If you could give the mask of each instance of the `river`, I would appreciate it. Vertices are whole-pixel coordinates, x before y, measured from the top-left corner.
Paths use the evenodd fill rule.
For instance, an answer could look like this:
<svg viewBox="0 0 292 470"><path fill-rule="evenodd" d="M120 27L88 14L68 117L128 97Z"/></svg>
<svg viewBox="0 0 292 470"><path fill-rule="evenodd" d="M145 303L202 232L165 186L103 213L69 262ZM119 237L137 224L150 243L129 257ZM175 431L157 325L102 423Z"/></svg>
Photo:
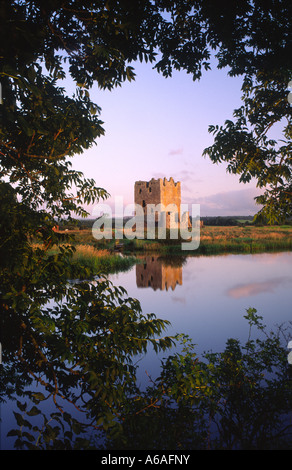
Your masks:
<svg viewBox="0 0 292 470"><path fill-rule="evenodd" d="M255 308L269 329L273 329L277 325L291 323L292 317L292 252L283 252L279 253L271 253L239 255L197 256L183 258L162 258L153 254L148 255L129 271L109 276L114 284L126 288L128 295L140 301L143 313L155 313L158 318L170 320L171 325L165 332L166 336L181 333L187 334L197 346L197 355L210 350L217 352L223 351L227 338L236 338L244 342L248 338L249 326L244 316L249 307ZM147 354L138 358L138 381L141 388L148 384L149 376L155 378L159 373L161 359L166 356L166 352L157 355L150 349ZM7 432L15 427L13 412L17 411L16 402L8 400L1 403L1 449L12 449L15 437L6 438Z"/></svg>
<svg viewBox="0 0 292 470"><path fill-rule="evenodd" d="M208 350L221 351L227 339L231 337L243 341L247 340L249 327L244 315L249 307L257 309L257 314L263 317L263 323L272 329L276 325L292 321L292 252L273 253L187 257L183 262L164 259L156 255L150 255L129 271L110 276L114 284L124 286L130 296L139 299L143 313L154 312L158 318L170 320L171 326L166 330L166 334L186 333L196 345L198 353ZM141 358L140 365L142 379L146 371L155 375L159 372L160 361L149 351L147 357Z"/></svg>

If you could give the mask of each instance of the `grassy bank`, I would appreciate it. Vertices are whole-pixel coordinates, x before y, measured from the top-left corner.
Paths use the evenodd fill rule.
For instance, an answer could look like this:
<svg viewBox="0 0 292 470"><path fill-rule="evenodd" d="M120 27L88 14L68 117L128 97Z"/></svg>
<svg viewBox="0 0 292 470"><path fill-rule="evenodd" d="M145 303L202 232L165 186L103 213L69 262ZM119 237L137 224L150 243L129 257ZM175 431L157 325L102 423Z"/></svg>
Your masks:
<svg viewBox="0 0 292 470"><path fill-rule="evenodd" d="M286 250L289 251L292 249L292 226L257 227L253 226L239 227L234 227L204 227L201 231L199 252L203 254L220 253L255 253Z"/></svg>
<svg viewBox="0 0 292 470"><path fill-rule="evenodd" d="M100 272L109 274L122 271L126 271L132 267L136 262L136 258L132 256L123 256L119 254L113 254L107 250L97 250L94 246L81 244L75 246L76 251L74 252L72 261L79 264L80 266L89 267L96 272Z"/></svg>
<svg viewBox="0 0 292 470"><path fill-rule="evenodd" d="M201 229L200 238L200 247L191 253L196 254L244 253L254 253L275 251L292 250L292 226L279 226L265 227L247 226L242 227L236 226L219 227L213 226L206 226ZM103 239L99 240L95 240L92 235L91 230L79 230L72 232L75 238L74 242L76 246L83 244L94 246L98 250L106 250L108 254L114 252L116 242L122 245L121 251L126 254L133 254L147 252L157 252L163 254L182 254L181 245L182 240L158 240L136 239L130 240L126 238L122 240L116 241L113 232L113 238L110 240Z"/></svg>
<svg viewBox="0 0 292 470"><path fill-rule="evenodd" d="M140 258L150 253L157 254L161 256L211 255L227 253L257 253L281 251L292 251L292 226L259 227L251 226L240 227L236 226L221 227L215 226L206 226L201 229L200 238L200 244L198 250L181 251L181 240L166 240L128 239L116 240L114 234L111 240L104 239L96 240L92 235L91 230L83 230L69 231L67 235L74 236L70 243L76 248L72 258L72 263L76 263L83 268L86 276L86 267L97 273L111 274L128 270L138 262ZM57 247L48 251L53 254L57 252Z"/></svg>
<svg viewBox="0 0 292 470"><path fill-rule="evenodd" d="M85 271L88 267L95 273L112 274L117 272L126 271L138 262L135 256L124 256L119 253L113 253L106 249L98 249L92 245L79 243L74 246L75 250L72 256L72 265L77 264ZM50 248L47 253L49 255L56 255L59 251L58 247ZM33 247L37 248L42 246L35 243Z"/></svg>

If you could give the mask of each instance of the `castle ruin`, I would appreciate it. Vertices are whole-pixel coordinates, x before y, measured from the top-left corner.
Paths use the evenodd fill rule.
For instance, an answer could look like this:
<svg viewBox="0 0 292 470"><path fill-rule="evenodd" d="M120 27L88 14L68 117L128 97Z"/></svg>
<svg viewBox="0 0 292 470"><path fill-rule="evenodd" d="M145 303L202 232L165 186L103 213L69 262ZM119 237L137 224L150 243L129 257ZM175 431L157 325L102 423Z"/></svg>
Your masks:
<svg viewBox="0 0 292 470"><path fill-rule="evenodd" d="M144 220L146 220L148 206L153 204L157 208L160 204L162 209L160 214L155 211L155 221L158 222L160 216L165 216L166 228L172 228L174 225L179 226L181 222L181 184L180 182L175 182L171 176L170 179L164 178L155 179L153 178L149 181L139 181L135 182L134 197L135 204L142 206L144 213ZM152 206L151 210L154 210Z"/></svg>

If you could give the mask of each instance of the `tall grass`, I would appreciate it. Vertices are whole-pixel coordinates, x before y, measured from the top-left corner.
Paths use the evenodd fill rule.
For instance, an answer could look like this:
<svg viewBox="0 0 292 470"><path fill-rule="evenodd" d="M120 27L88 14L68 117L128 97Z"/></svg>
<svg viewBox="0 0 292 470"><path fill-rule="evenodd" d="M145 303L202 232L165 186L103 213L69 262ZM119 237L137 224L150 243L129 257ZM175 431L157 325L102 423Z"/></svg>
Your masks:
<svg viewBox="0 0 292 470"><path fill-rule="evenodd" d="M200 245L198 249L189 253L195 254L246 253L254 253L270 251L292 250L292 226L266 226L262 227L250 226L228 226L224 227L214 226L204 226L200 232ZM74 232L75 238L75 242L73 242L77 250L76 257L79 256L84 262L95 263L99 266L108 266L112 270L114 265L126 265L132 261L121 260L117 256L112 253L116 241L113 232L113 238L110 240L105 239L95 240L90 229ZM125 237L121 242L123 245L123 252L129 254L148 252L150 251L165 254L175 254L182 253L181 246L181 242L186 240L172 240L168 238L164 240L148 240L145 235L144 239L135 239L130 240ZM88 248L81 247L84 246L92 246L92 251Z"/></svg>
<svg viewBox="0 0 292 470"><path fill-rule="evenodd" d="M191 253L200 254L241 253L256 253L270 251L292 250L292 226L262 227L210 227L206 227L201 228L200 237L200 244L198 249ZM166 254L176 253L181 252L181 243L183 240L134 240L129 243L125 242L125 248L134 251L155 251Z"/></svg>
<svg viewBox="0 0 292 470"><path fill-rule="evenodd" d="M110 273L114 273L120 271L125 271L129 269L137 262L136 258L132 256L126 257L119 254L113 254L106 250L105 249L101 250L97 249L93 246L89 245L84 245L80 244L75 246L76 251L74 252L72 261L79 264L80 266L89 267L97 272Z"/></svg>
<svg viewBox="0 0 292 470"><path fill-rule="evenodd" d="M77 264L81 267L89 268L96 273L111 274L122 271L126 271L139 261L133 256L124 256L118 253L115 254L106 249L98 249L92 245L82 244L76 244L74 247L74 251L72 257L72 265ZM47 251L47 255L54 255L59 252L59 248L56 246ZM41 244L34 243L33 248L43 248Z"/></svg>

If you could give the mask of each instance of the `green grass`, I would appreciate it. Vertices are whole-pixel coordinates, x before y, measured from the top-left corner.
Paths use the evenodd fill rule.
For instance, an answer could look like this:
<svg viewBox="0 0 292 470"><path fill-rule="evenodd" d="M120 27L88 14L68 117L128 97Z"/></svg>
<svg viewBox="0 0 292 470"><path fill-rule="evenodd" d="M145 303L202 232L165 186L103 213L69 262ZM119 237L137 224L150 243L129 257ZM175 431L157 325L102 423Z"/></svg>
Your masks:
<svg viewBox="0 0 292 470"><path fill-rule="evenodd" d="M292 226L262 227L257 227L249 226L247 227L202 227L200 234L200 244L198 250L189 250L194 254L209 254L232 253L254 253L289 250L292 250ZM155 251L164 254L175 254L182 253L181 244L182 240L134 240L131 241L124 240L125 250L129 252L143 252ZM187 250L182 252L186 254Z"/></svg>
<svg viewBox="0 0 292 470"><path fill-rule="evenodd" d="M110 274L118 272L125 271L129 270L137 261L134 256L122 256L119 254L113 254L106 251L100 251L96 250L93 246L87 245L76 245L76 250L73 256L73 263L77 263L81 266L88 267L95 271L96 273L101 272L106 274Z"/></svg>
<svg viewBox="0 0 292 470"><path fill-rule="evenodd" d="M75 251L72 258L72 266L76 263L84 270L84 277L87 277L89 270L94 273L111 274L129 270L145 255L151 253L166 257L171 256L179 256L216 255L232 253L241 254L286 251L292 250L292 226L263 227L247 226L241 227L237 226L231 227L206 226L201 229L200 238L200 244L198 250L181 250L181 243L186 240L167 240L128 239L118 240L94 239L90 230L84 230L71 232L67 235L74 235L74 239L68 243L74 245ZM58 252L58 247L49 250L48 254L54 254ZM116 252L117 243L123 246Z"/></svg>
<svg viewBox="0 0 292 470"><path fill-rule="evenodd" d="M189 253L196 254L245 253L253 253L292 250L292 226L286 225L281 226L265 226L261 227L251 226L229 226L225 227L213 226L206 226L201 229L200 236L200 247L196 250L190 250ZM122 252L127 255L132 255L153 252L159 253L163 255L172 254L187 254L188 251L181 251L181 243L185 240L157 240L137 239L130 240L126 238L118 241L114 238L110 240L103 239L99 240L94 239L90 230L73 231L74 237L73 243L77 247L81 245L93 246L97 250L106 250L109 260L89 261L104 266L109 266L110 270L117 266L127 264L126 260L120 261L114 251L116 242L123 244Z"/></svg>
<svg viewBox="0 0 292 470"><path fill-rule="evenodd" d="M73 252L72 259L72 266L78 264L80 268L84 268L84 274L86 278L86 269L88 268L95 273L110 274L129 270L132 266L138 262L137 258L134 256L125 256L119 253L114 253L108 250L95 248L93 245L87 244L81 244L79 243L74 246L75 251ZM59 248L55 246L47 251L47 255L55 255L59 253ZM43 248L41 244L35 243L32 245L36 248Z"/></svg>

